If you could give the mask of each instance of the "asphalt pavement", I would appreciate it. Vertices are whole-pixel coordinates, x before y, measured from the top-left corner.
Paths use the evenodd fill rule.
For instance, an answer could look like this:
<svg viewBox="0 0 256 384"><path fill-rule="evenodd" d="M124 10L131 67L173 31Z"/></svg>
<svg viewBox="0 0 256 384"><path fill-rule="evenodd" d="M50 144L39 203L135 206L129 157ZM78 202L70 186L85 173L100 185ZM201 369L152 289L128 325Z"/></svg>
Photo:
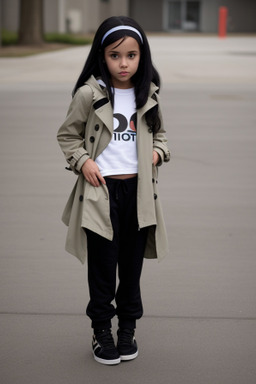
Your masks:
<svg viewBox="0 0 256 384"><path fill-rule="evenodd" d="M215 36L175 36L149 36L154 62L161 75L163 114L173 160L160 169L159 185L170 245L170 254L163 262L145 260L141 284L144 306L144 316L138 323L136 334L140 352L138 359L110 367L94 362L91 351L91 333L90 322L85 313L88 297L86 265L82 266L78 260L64 251L66 229L60 218L66 201L77 177L65 170L65 161L56 140L56 134L65 117L71 98L71 91L90 47L78 47L22 58L0 59L0 276L0 380L2 384L73 384L127 384L255 384L256 378L256 149L256 36L240 36L221 39ZM116 320L112 331L116 332Z"/></svg>

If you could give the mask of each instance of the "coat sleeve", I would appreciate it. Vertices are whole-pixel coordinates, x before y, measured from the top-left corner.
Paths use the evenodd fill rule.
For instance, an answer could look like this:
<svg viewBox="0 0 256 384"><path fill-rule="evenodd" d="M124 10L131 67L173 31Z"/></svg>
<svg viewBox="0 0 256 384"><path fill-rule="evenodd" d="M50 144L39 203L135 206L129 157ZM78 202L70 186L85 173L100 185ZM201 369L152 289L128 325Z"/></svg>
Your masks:
<svg viewBox="0 0 256 384"><path fill-rule="evenodd" d="M85 130L86 124L92 103L93 99L93 92L89 86L85 85L77 91L69 107L66 119L59 129L57 135L57 139L63 153L71 169L77 174L81 173L81 169L83 164L90 156L85 147Z"/></svg>
<svg viewBox="0 0 256 384"><path fill-rule="evenodd" d="M159 100L159 96L156 94L157 99L158 103L159 119L160 117L161 125L160 130L156 133L154 134L153 141L153 150L154 150L159 154L160 158L160 159L157 165L160 166L164 162L168 162L170 159L170 153L169 149L167 145L167 139L165 133L166 132L163 125L163 121Z"/></svg>

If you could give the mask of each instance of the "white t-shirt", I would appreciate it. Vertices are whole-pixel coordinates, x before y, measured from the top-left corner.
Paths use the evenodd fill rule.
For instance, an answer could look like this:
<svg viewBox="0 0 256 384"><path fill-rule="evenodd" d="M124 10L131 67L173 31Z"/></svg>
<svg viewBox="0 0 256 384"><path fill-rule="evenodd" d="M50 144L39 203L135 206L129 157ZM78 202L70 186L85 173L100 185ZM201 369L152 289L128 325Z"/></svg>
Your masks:
<svg viewBox="0 0 256 384"><path fill-rule="evenodd" d="M136 108L134 88L126 89L118 89L114 88L114 126L112 139L104 151L97 157L95 161L97 164L102 175L103 176L126 174L134 174L138 172L137 150L136 139Z"/></svg>

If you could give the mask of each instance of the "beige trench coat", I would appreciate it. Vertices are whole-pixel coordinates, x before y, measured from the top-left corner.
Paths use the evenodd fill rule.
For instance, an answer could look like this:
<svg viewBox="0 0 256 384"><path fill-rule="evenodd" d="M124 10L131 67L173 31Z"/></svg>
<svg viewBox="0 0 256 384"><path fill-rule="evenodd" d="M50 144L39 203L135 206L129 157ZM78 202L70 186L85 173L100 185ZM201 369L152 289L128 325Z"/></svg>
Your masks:
<svg viewBox="0 0 256 384"><path fill-rule="evenodd" d="M87 228L110 240L114 237L111 223L108 190L106 186L94 187L86 181L81 171L81 167L88 158L95 159L107 146L111 139L113 132L113 110L105 89L101 87L93 76L76 93L69 108L66 119L58 131L57 139L71 170L78 174L78 178L64 210L62 220L68 227L65 249L84 263L87 255L87 243L86 234L83 228ZM137 142L138 166L137 211L139 228L149 227L149 234L144 257L161 259L168 254L168 243L157 186L157 167L152 166L152 153L153 149L159 153L160 157L159 165L170 159L170 153L167 147L167 142L162 124L159 132L153 136L152 129L146 125L145 113L158 103L157 87L152 83L147 103L137 111Z"/></svg>

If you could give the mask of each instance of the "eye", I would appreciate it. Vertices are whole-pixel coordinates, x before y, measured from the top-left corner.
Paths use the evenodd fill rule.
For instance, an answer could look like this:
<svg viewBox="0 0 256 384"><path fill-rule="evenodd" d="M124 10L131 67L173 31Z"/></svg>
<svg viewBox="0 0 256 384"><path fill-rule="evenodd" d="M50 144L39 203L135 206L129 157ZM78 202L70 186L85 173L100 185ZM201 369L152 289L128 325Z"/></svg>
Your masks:
<svg viewBox="0 0 256 384"><path fill-rule="evenodd" d="M131 59L135 58L136 54L135 53L131 53L127 56Z"/></svg>
<svg viewBox="0 0 256 384"><path fill-rule="evenodd" d="M113 59L117 59L118 58L118 54L113 53L109 56Z"/></svg>

